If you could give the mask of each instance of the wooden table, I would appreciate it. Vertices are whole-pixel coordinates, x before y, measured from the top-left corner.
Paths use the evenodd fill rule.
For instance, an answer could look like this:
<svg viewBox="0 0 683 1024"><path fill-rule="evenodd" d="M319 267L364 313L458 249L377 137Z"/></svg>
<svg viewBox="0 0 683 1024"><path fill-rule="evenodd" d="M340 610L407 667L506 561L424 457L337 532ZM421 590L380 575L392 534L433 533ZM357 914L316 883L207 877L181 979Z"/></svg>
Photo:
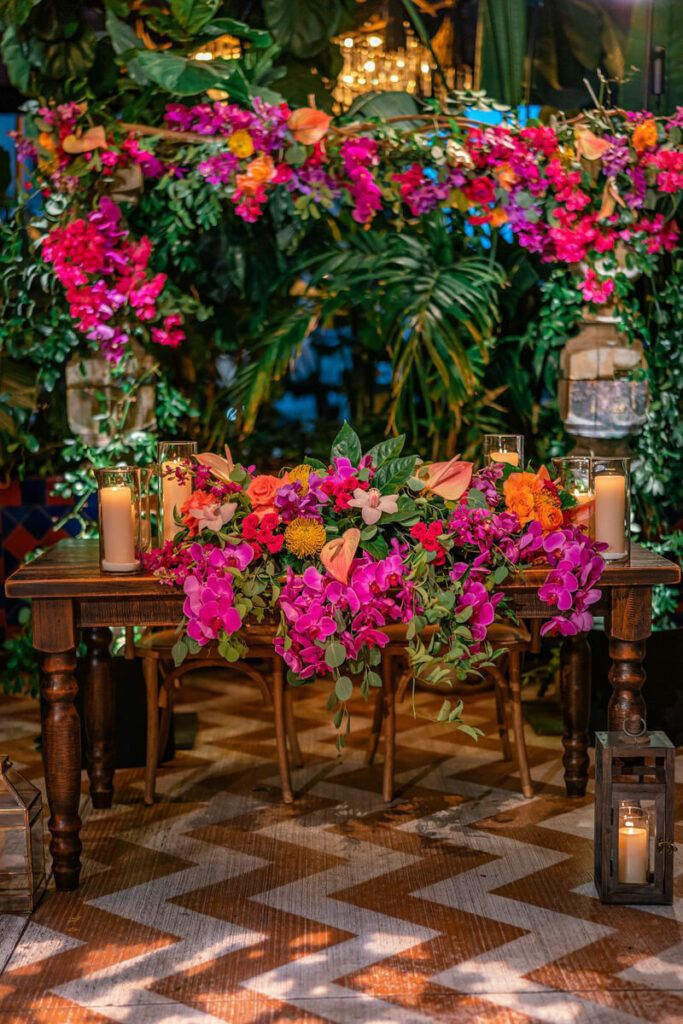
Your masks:
<svg viewBox="0 0 683 1024"><path fill-rule="evenodd" d="M78 688L75 673L79 629L87 648L88 672L83 698L87 746L86 757L93 805L99 809L112 806L114 773L113 752L114 699L109 650L112 626L156 626L175 624L181 620L183 595L148 575L118 576L99 572L98 541L69 540L58 544L36 560L15 572L6 583L7 596L33 600L33 643L42 660L42 743L49 808L54 879L60 891L78 888L81 850L79 807L81 764L80 722L74 703ZM645 713L641 691L645 678L642 662L651 628L652 584L676 584L680 578L679 566L634 544L629 565L608 565L601 584L603 595L594 612L605 615L612 663L609 675L613 690L609 705L609 728L618 729L627 716ZM588 778L588 730L590 695L590 650L585 634L563 640L561 677L564 714L564 763L567 794L583 796ZM536 567L503 585L517 613L528 619L548 618L548 609L538 601L537 590L547 571ZM275 673L274 697L279 747L284 750L282 694L284 673ZM281 764L284 799L292 800L288 766Z"/></svg>

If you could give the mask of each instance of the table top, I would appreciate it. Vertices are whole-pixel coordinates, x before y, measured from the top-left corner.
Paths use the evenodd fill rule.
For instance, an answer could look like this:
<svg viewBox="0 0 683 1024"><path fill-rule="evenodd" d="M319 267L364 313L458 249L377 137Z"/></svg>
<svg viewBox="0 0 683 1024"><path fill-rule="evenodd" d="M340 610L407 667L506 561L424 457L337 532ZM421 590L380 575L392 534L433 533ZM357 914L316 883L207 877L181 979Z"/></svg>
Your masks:
<svg viewBox="0 0 683 1024"><path fill-rule="evenodd" d="M18 569L7 579L5 588L8 598L100 598L131 597L138 598L183 595L176 587L163 587L155 576L142 573L122 575L101 572L99 565L99 541L81 539L62 541L28 564ZM631 557L628 563L608 564L599 585L601 588L618 586L664 584L677 584L681 578L681 570L677 564L635 544L631 548ZM501 587L505 592L538 588L545 578L548 568L540 565L525 569L511 577Z"/></svg>

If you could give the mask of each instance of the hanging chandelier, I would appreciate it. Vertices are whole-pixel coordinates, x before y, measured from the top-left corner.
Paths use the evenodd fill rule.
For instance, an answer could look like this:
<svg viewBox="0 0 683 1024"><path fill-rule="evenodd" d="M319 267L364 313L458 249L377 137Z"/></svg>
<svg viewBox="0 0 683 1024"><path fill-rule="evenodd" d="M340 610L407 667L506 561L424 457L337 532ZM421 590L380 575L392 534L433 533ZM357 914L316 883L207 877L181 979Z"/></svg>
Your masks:
<svg viewBox="0 0 683 1024"><path fill-rule="evenodd" d="M339 111L347 109L359 95L372 91L401 91L422 96L430 96L433 92L434 62L428 49L422 45L408 23L403 24L400 45L390 49L387 45L387 22L375 22L356 32L347 34L334 40L340 47L343 60L343 65L333 92L335 104Z"/></svg>

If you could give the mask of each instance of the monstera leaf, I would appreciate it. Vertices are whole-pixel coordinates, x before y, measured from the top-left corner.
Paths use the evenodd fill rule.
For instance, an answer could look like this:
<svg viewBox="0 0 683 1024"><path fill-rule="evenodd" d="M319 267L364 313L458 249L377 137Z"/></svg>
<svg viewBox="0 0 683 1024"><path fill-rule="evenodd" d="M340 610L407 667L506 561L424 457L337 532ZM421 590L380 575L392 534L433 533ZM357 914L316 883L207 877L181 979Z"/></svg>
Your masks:
<svg viewBox="0 0 683 1024"><path fill-rule="evenodd" d="M220 0L170 0L169 7L172 15L178 24L188 36L196 35L210 22L220 5Z"/></svg>
<svg viewBox="0 0 683 1024"><path fill-rule="evenodd" d="M136 52L128 61L129 70L144 73L148 78L172 94L179 96L190 96L205 92L213 88L226 90L231 98L244 102L248 99L249 93L248 84L239 65L233 61L216 60L210 63L199 62L167 51L157 51L146 50Z"/></svg>

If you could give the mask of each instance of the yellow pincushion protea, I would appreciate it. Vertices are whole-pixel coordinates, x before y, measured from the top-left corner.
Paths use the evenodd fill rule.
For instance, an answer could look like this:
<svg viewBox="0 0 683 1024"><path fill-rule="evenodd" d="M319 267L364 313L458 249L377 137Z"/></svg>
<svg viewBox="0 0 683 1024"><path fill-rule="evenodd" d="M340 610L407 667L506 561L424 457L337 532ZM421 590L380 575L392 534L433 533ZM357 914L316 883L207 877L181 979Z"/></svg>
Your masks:
<svg viewBox="0 0 683 1024"><path fill-rule="evenodd" d="M312 556L320 552L326 542L326 532L323 524L314 519L297 517L285 529L285 546L290 553L301 558Z"/></svg>
<svg viewBox="0 0 683 1024"><path fill-rule="evenodd" d="M309 479L311 471L311 466L304 464L299 464L287 473L287 483L293 483L297 481L301 484L301 495L307 494L309 489Z"/></svg>
<svg viewBox="0 0 683 1024"><path fill-rule="evenodd" d="M245 129L240 129L231 135L228 141L228 149L235 155L240 158L249 158L254 152L254 144L251 136Z"/></svg>

